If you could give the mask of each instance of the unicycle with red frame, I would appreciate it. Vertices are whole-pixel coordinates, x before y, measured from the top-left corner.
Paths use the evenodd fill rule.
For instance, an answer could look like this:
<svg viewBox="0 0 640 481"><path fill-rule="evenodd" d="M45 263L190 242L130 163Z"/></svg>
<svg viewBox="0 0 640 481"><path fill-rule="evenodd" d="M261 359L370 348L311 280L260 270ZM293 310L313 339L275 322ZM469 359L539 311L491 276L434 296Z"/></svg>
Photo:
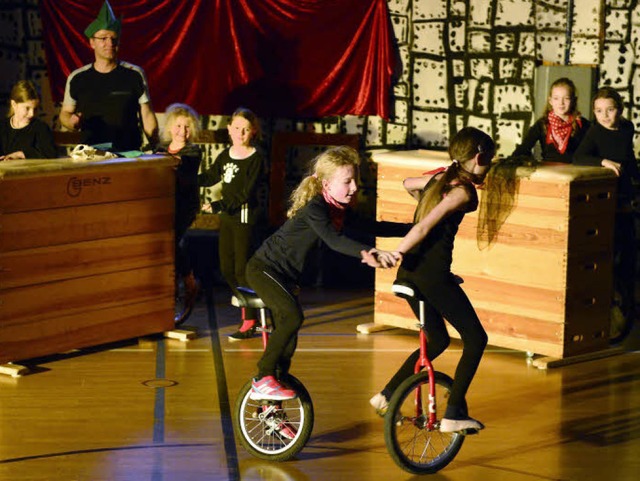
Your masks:
<svg viewBox="0 0 640 481"><path fill-rule="evenodd" d="M234 408L236 434L244 448L252 455L261 459L275 461L285 461L294 457L306 444L312 432L314 421L314 412L311 398L305 386L294 376L288 374L279 379L298 394L295 399L275 401L271 400L251 400L252 383L251 379L241 388ZM243 287L237 287L238 293L232 297L232 304L237 307L254 308L259 311L260 325L256 330L261 333L263 348L266 348L271 330L267 322L268 308L253 290Z"/></svg>
<svg viewBox="0 0 640 481"><path fill-rule="evenodd" d="M427 339L424 328L425 322L425 302L417 289L407 280L396 280L392 287L394 294L400 297L418 300L420 308L420 356L416 364L414 374L403 382L395 391L390 400L384 419L384 436L387 449L395 463L404 470L414 474L432 474L444 468L453 460L460 450L467 434L476 433L470 431L447 433L440 432L440 421L443 416L452 387L453 381L450 377L443 373L435 371L431 362L427 356Z"/></svg>

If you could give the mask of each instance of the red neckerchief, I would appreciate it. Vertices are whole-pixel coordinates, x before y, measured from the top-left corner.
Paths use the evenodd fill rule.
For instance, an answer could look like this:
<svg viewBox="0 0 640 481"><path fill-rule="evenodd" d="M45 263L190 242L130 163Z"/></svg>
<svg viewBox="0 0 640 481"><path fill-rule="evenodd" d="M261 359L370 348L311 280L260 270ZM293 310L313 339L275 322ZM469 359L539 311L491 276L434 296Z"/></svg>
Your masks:
<svg viewBox="0 0 640 481"><path fill-rule="evenodd" d="M559 153L564 154L568 145L568 142L572 132L573 126L572 127L573 116L570 116L566 122L561 118L552 112L549 112L548 117L548 126L546 140L546 144L552 144L555 146ZM577 119L579 124L580 124L579 119Z"/></svg>
<svg viewBox="0 0 640 481"><path fill-rule="evenodd" d="M337 231L341 231L344 224L344 220L346 213L346 206L342 204L337 201L323 188L322 194L325 201L329 207L329 214L333 225Z"/></svg>

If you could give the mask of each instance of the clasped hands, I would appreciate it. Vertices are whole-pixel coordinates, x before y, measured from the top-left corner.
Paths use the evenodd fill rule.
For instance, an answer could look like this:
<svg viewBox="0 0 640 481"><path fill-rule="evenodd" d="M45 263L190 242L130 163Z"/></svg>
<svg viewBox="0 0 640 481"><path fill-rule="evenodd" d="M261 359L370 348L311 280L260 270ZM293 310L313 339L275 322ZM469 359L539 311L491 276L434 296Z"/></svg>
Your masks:
<svg viewBox="0 0 640 481"><path fill-rule="evenodd" d="M380 250L373 248L368 251L362 250L360 253L362 257L362 263L365 263L371 267L378 268L388 268L395 267L402 259L402 254L398 251L388 251Z"/></svg>

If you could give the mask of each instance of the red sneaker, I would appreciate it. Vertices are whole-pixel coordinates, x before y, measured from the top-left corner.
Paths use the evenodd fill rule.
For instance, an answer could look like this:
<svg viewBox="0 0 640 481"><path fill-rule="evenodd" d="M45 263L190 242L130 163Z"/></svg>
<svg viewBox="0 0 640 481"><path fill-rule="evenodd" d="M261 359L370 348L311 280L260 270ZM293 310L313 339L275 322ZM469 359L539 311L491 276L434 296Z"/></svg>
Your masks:
<svg viewBox="0 0 640 481"><path fill-rule="evenodd" d="M279 425L275 427L275 430L280 436L290 440L293 440L297 434L295 428L285 421L282 421Z"/></svg>
<svg viewBox="0 0 640 481"><path fill-rule="evenodd" d="M265 376L260 379L253 379L252 384L252 390L250 396L251 400L285 400L297 398L297 395L295 391L284 386L273 376Z"/></svg>

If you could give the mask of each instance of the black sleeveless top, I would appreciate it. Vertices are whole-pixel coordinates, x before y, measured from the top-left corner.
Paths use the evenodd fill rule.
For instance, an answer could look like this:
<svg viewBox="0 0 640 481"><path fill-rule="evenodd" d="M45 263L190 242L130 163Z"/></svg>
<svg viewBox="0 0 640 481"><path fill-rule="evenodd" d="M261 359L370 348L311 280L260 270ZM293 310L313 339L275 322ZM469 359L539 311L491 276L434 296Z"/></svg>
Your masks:
<svg viewBox="0 0 640 481"><path fill-rule="evenodd" d="M456 211L439 222L427 235L420 244L415 246L405 254L397 276L400 279L410 279L415 276L421 277L422 282L437 283L450 276L454 241L459 225L467 212L475 211L478 206L477 195L475 189L471 184L467 187L473 190L473 199L465 211ZM435 184L435 180L438 175L434 175L427 183L421 194L421 199L426 193Z"/></svg>

